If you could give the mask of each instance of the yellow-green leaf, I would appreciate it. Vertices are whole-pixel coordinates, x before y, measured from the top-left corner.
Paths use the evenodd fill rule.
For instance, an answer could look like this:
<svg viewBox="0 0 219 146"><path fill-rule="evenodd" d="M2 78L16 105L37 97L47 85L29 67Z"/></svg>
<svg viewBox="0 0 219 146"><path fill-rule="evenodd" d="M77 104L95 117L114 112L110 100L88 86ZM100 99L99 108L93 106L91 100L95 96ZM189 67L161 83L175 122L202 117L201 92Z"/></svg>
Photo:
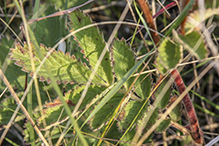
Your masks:
<svg viewBox="0 0 219 146"><path fill-rule="evenodd" d="M92 69L93 68L94 68L105 46L105 42L101 33L100 33L98 28L94 26L95 27L90 27L75 34L74 35L76 41L78 41L78 44L82 50L81 51L85 56L83 57L87 58ZM69 15L69 17L71 21L69 24L71 29L71 31L73 31L88 25L93 24L93 23L89 16L84 14L79 10L76 10ZM110 85L112 84L113 80L112 68L110 64L109 52L106 52L106 53L96 73L99 76Z"/></svg>
<svg viewBox="0 0 219 146"><path fill-rule="evenodd" d="M44 64L38 73L38 77L39 76L41 81L50 81L50 77L47 72L47 70L50 70L52 74L57 80L59 82L67 83L68 82L75 82L81 84L85 84L88 80L92 72L88 67L79 60L77 60L74 56L70 56L69 53L64 54L63 52L59 51L58 52L54 50L50 56L46 59L47 68ZM27 72L31 72L32 70L31 63L29 55L29 49L27 44L25 42L24 47L17 43L15 49L12 49L11 58L12 59L16 60L15 64L22 67L22 71L23 70ZM40 65L41 61L36 51L36 49L33 44L31 44L35 67L36 68ZM99 77L95 76L92 82L92 83L100 85L106 85L104 81ZM46 55L50 49L47 49L44 45L40 45L40 50L43 55L46 56Z"/></svg>
<svg viewBox="0 0 219 146"><path fill-rule="evenodd" d="M195 31L192 31L192 32L185 35L185 36L177 34L177 32L175 31L173 31L173 36L174 40L184 47L186 49L194 56L198 59L205 59L207 57L207 53L208 53L207 49L204 43L204 40L199 32Z"/></svg>
<svg viewBox="0 0 219 146"><path fill-rule="evenodd" d="M164 74L170 69L175 68L178 63L180 63L180 62L182 58L182 49L179 45L174 43L168 39L164 39L160 45L158 49L158 56L156 61L158 65L158 70L163 74Z"/></svg>
<svg viewBox="0 0 219 146"><path fill-rule="evenodd" d="M114 62L114 68L115 74L118 80L120 80L135 64L134 55L132 51L130 50L130 46L126 44L125 40L123 38L121 41L117 39L113 42L112 50ZM130 78L124 85L126 89L128 89L132 83L134 79L135 78Z"/></svg>

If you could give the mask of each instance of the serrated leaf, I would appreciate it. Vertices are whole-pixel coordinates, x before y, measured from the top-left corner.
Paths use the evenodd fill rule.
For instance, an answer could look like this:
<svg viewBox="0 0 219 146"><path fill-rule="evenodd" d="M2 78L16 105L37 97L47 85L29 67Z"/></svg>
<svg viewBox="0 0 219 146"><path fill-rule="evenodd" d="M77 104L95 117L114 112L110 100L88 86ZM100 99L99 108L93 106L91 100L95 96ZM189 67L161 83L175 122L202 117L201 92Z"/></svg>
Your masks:
<svg viewBox="0 0 219 146"><path fill-rule="evenodd" d="M160 57L157 57L156 59L157 67L160 73L163 74L167 73L168 70L163 66L160 60Z"/></svg>
<svg viewBox="0 0 219 146"><path fill-rule="evenodd" d="M111 127L110 127L108 132L106 133L105 137L111 137L113 139L119 139L122 135L122 134L119 130L118 132L117 121L116 121L112 123Z"/></svg>
<svg viewBox="0 0 219 146"><path fill-rule="evenodd" d="M44 119L46 121L47 125L50 125L56 122L57 121L61 121L65 118L67 118L67 114L64 112L63 113L64 109L64 108L62 104L60 102L59 104L55 105L57 104L49 105L51 106L47 105L46 104L47 108L48 109L44 110L44 116L40 117L37 121L37 123L40 127Z"/></svg>
<svg viewBox="0 0 219 146"><path fill-rule="evenodd" d="M0 67L13 88L17 91L22 91L24 90L25 80L25 73L20 70L19 69L10 59L9 61L8 54L10 52L10 48L12 47L14 40L10 39L8 39L3 37L1 38L0 49L1 50L0 57ZM5 85L3 82L3 80L0 80L0 90L4 90L6 86Z"/></svg>
<svg viewBox="0 0 219 146"><path fill-rule="evenodd" d="M34 32L36 39L39 44L41 43L49 47L53 47L61 38L66 36L68 34L68 30L66 29L65 28L65 24L66 20L62 17L64 16L57 16L59 17L55 17L44 19L40 21L34 23L33 25L35 26L34 31ZM42 17L49 15L58 11L55 8L55 6L49 5L43 4L45 5L41 5L41 7L47 7L46 10L41 16Z"/></svg>
<svg viewBox="0 0 219 146"><path fill-rule="evenodd" d="M201 14L199 10L194 11L189 15L185 24L185 29L188 34L189 31L189 33L194 30L194 28L198 26L202 21L204 21L209 18L215 15L218 15L219 11L219 7L217 8L213 8L215 9L210 8L204 11L204 16L202 15Z"/></svg>
<svg viewBox="0 0 219 146"><path fill-rule="evenodd" d="M105 46L105 42L102 35L99 31L97 27L91 27L74 34L76 41L78 41L79 44L78 44L82 50L80 51L85 54L85 58L87 58L89 62L91 67L94 68ZM72 30L70 31L73 31L83 27L89 25L93 23L90 18L89 16L83 14L81 11L77 10L76 10L69 15L71 21L70 26ZM106 53L96 73L110 85L112 84L113 80L112 68L110 64L109 52L106 52Z"/></svg>
<svg viewBox="0 0 219 146"><path fill-rule="evenodd" d="M59 51L58 52L54 50L52 54L48 57L46 61L47 65L47 69L43 64L43 66L38 73L38 76L40 76L40 81L45 81L45 80L49 81L49 76L47 72L48 68L49 69L55 78L60 82L66 83L67 82L75 82L81 84L85 84L88 80L92 72L88 67L79 60L76 60L74 56L70 56L68 53L64 54L63 52ZM21 69L27 72L31 72L32 71L30 59L29 54L29 50L27 44L25 43L23 48L20 44L16 44L16 45L15 49L12 49L11 58L12 59L16 60L15 64L24 68ZM36 68L40 65L41 61L36 51L36 49L32 43L31 45L33 52L34 63ZM106 85L104 81L100 78L96 75L92 81L92 83L101 85ZM50 49L47 49L44 45L40 45L40 49L41 53L45 56Z"/></svg>
<svg viewBox="0 0 219 146"><path fill-rule="evenodd" d="M143 122L147 119L148 122L147 123L145 127L144 131L148 131L154 124L157 120L158 118L159 110L157 107L152 114L151 117L147 117L149 116L146 114L145 114L143 118L138 121L138 127L139 127L143 124L141 123L145 123ZM148 118L149 118L151 119L148 120ZM150 110L149 108L148 111Z"/></svg>
<svg viewBox="0 0 219 146"><path fill-rule="evenodd" d="M170 87L164 95L160 95L161 92L169 79L169 77L168 77L164 79L157 88L154 94L155 98L158 98L158 96L163 96L161 100L158 104L157 108L162 109L166 107L169 101L170 97Z"/></svg>
<svg viewBox="0 0 219 146"><path fill-rule="evenodd" d="M130 146L130 142L131 143L133 138L136 133L136 131L137 130L133 129L129 131L124 135L123 133L123 136L119 137L117 139L121 138L122 137L122 139L120 139L119 144L119 145L124 146Z"/></svg>
<svg viewBox="0 0 219 146"><path fill-rule="evenodd" d="M144 101L140 102L136 101L132 101L128 102L124 109L121 112L119 116L119 121L117 125L118 125L119 130L123 132L128 128L143 105L144 103ZM147 110L147 106L144 106L144 107L141 111L136 120L137 121L143 118L143 117Z"/></svg>
<svg viewBox="0 0 219 146"><path fill-rule="evenodd" d="M182 108L182 104L180 103L178 104L177 105L172 111L171 111L169 115L172 121L176 122L181 118L182 110L181 112ZM174 96L172 97L171 98L170 103L174 102L175 98L176 98L178 97Z"/></svg>
<svg viewBox="0 0 219 146"><path fill-rule="evenodd" d="M158 48L158 56L156 61L158 65L158 71L159 69L160 73L164 74L168 71L167 70L177 67L175 66L181 61L182 57L182 48L177 44L175 44L168 39L164 39Z"/></svg>
<svg viewBox="0 0 219 146"><path fill-rule="evenodd" d="M130 77L134 72L134 71L138 69L139 67L145 60L146 59L151 55L152 51L154 51L154 49L152 49L149 53L138 62L126 73L122 79L118 81L118 82L106 95L100 102L90 115L88 117L83 124L82 127L99 111L108 101L112 98L123 85Z"/></svg>
<svg viewBox="0 0 219 146"><path fill-rule="evenodd" d="M52 102L48 103L45 105L46 107L44 110L44 117L40 117L38 120L38 124L40 125L45 118L46 121L48 126L54 123L58 120L61 121L68 117L66 112L63 112L64 108L62 103L60 99L58 98ZM65 100L69 106L72 111L74 110L75 106L80 98L85 86L81 86L72 91L67 92L64 97ZM79 109L79 111L85 108L86 106L86 105L90 104L92 100L106 88L102 87L101 87L93 85L91 86L90 86L84 99Z"/></svg>
<svg viewBox="0 0 219 146"><path fill-rule="evenodd" d="M150 94L151 90L151 81L152 83L151 75L149 74L144 74L140 75L135 84L135 93L143 99L147 99ZM139 70L140 72L141 68L141 66ZM134 76L133 78L135 78Z"/></svg>
<svg viewBox="0 0 219 146"><path fill-rule="evenodd" d="M166 130L169 126L170 125L171 119L166 119L162 121L160 125L156 128L156 132L162 132Z"/></svg>
<svg viewBox="0 0 219 146"><path fill-rule="evenodd" d="M6 98L1 102L0 107L0 125L6 125L9 121L11 117L14 112L14 111L17 106L16 102L13 98L9 97L10 98Z"/></svg>
<svg viewBox="0 0 219 146"><path fill-rule="evenodd" d="M30 135L30 133L33 131L31 131L33 128L31 124L29 123L31 122L26 122L28 123L25 123L24 127L25 127L24 131L23 131L25 143L28 144L35 143L35 139L33 139L33 137L34 137L36 133L34 131L34 135ZM30 137L30 136L32 136L32 140Z"/></svg>
<svg viewBox="0 0 219 146"><path fill-rule="evenodd" d="M95 130L100 128L107 122L114 112L115 108L116 109L120 102L123 98L124 94L120 93L116 93L113 98L112 98L97 112L93 118L90 123L90 127Z"/></svg>
<svg viewBox="0 0 219 146"><path fill-rule="evenodd" d="M194 56L198 59L205 59L207 57L207 53L208 53L207 49L204 43L204 39L201 36L197 31L192 31L192 32L185 35L186 36L180 35L179 36L175 30L173 30L173 36L174 40L184 47L186 49Z"/></svg>
<svg viewBox="0 0 219 146"><path fill-rule="evenodd" d="M114 69L116 76L118 79L119 81L135 64L134 55L132 51L129 49L131 49L129 45L127 45L124 39L118 40L119 39L115 39L112 45L112 50L114 62ZM130 78L124 85L127 90L131 85L134 79L135 78Z"/></svg>

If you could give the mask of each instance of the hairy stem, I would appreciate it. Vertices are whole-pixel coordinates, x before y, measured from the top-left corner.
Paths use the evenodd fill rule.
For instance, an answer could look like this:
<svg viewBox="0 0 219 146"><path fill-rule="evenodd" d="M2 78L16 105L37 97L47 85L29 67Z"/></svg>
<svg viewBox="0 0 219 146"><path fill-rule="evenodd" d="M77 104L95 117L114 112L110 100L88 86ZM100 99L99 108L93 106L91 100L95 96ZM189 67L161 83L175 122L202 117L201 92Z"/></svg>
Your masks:
<svg viewBox="0 0 219 146"><path fill-rule="evenodd" d="M186 111L189 123L189 126L191 131L191 135L196 143L201 144L204 142L203 137L203 133L199 125L198 120L194 107L190 98L189 94L187 93L183 98L183 100L182 100ZM156 30L155 24L153 22L153 18L151 14L148 6L144 0L137 0L141 8L144 13L145 18L147 23L149 27L155 30ZM182 79L177 69L174 69L171 73L172 77L173 77L178 90L181 95L186 89L186 88ZM157 44L158 44L160 40L160 38L157 33L151 31L151 34L156 45ZM180 0L181 6L181 10L187 5L190 0ZM180 26L181 28L181 33L184 34L185 32L184 27L186 19L186 16L185 18L181 24Z"/></svg>
<svg viewBox="0 0 219 146"><path fill-rule="evenodd" d="M191 135L196 143L201 144L203 143L203 133L199 125L196 113L194 107L190 98L189 94L187 93L183 98L182 100L186 111L186 115L187 115L190 127ZM174 79L175 84L180 94L182 94L186 89L186 88L182 79L177 69L174 69L171 73L171 74Z"/></svg>

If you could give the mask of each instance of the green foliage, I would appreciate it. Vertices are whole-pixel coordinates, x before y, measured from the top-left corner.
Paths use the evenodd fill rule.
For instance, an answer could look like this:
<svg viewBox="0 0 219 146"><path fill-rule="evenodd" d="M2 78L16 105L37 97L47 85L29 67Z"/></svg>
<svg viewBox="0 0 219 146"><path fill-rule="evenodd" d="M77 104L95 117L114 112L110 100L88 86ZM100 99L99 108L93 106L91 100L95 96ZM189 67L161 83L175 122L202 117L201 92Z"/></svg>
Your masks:
<svg viewBox="0 0 219 146"><path fill-rule="evenodd" d="M194 56L198 59L204 59L208 56L207 55L208 52L204 43L204 39L202 38L201 34L196 31L194 31L185 35L186 36L180 35L178 35L174 30L173 32L173 36L175 40L176 41L186 49Z"/></svg>
<svg viewBox="0 0 219 146"><path fill-rule="evenodd" d="M160 125L156 128L156 132L162 132L166 130L169 126L170 125L171 119L166 119L162 121Z"/></svg>
<svg viewBox="0 0 219 146"><path fill-rule="evenodd" d="M174 68L179 64L182 59L182 46L186 49L194 56L198 59L205 59L207 56L208 51L207 51L204 40L199 32L195 31L189 32L191 33L186 33L186 35L185 36L177 34L177 33L174 29L173 31L173 37L176 42L174 44L172 41L165 39L162 42L158 49L158 56L156 61L157 63L158 68L160 72L160 73L164 74L169 70Z"/></svg>
<svg viewBox="0 0 219 146"><path fill-rule="evenodd" d="M77 41L81 51L84 55L83 57L87 59L89 64L83 63L73 55L71 57L68 53L64 54L64 52L52 50L41 44L39 49L42 55L45 57L49 51L52 51L51 55L47 58L46 62L47 66L42 65L38 73L39 80L50 82L50 77L47 73L48 68L59 83L68 83L85 84L92 73L92 69L96 64L105 45L103 38L97 27L91 27L74 34L76 42ZM109 52L107 52L92 82L95 85L90 86L86 95L77 113L77 115L81 114L84 109L87 111L84 115L92 111L90 107L97 108L94 103L101 99L109 91L105 90L107 86L112 84L113 78L112 69L109 57ZM60 126L66 124L68 117L59 98L58 98L51 102L46 102L43 111L43 117L39 113L40 109L36 107L34 114L37 123L43 130L48 130L54 127L58 124ZM126 80L122 78L130 70L132 70L132 74L142 63L135 64L134 56L130 48L125 42L124 40L116 40L112 46L115 56L115 72L117 79L127 83L127 81L131 74L129 72ZM93 129L100 129L102 125L108 121L119 104L124 97L124 93L120 93L118 92L110 98L110 100L105 104L103 104L101 108L90 121L90 127ZM32 69L29 57L29 48L26 42L24 45L16 44L14 49L11 49L10 59L16 60L15 64L22 67L22 70L32 75ZM78 10L70 14L71 21L70 25L72 29L71 31L76 30L92 23L89 17ZM78 87L73 90L66 93L64 98L71 110L74 110L75 106L79 100L85 87L85 86ZM35 67L38 68L42 62L35 47L31 42L31 45ZM133 119L138 110L130 109L125 109L127 113L132 114L128 116L129 124ZM27 128L25 131L26 135L25 136L27 143L33 142L27 131L32 128L28 128L28 124L26 124ZM140 108L143 102L133 101L127 104L133 103L136 107ZM128 88L134 79L133 77L125 87ZM128 125L121 125L122 129L128 128ZM42 37L39 36L38 42L43 41ZM145 110L143 110L138 119L141 118ZM58 134L59 130L57 131L49 136L54 136L54 134ZM44 120L46 123L47 127L42 126ZM144 97L150 93L141 93ZM142 86L138 86L139 90L141 87L141 92L143 91ZM126 59L120 57L125 55ZM119 69L118 65L122 65L120 69ZM127 66L124 69L123 65ZM47 45L51 45L48 42ZM46 31L42 29L41 31Z"/></svg>
<svg viewBox="0 0 219 146"><path fill-rule="evenodd" d="M158 56L156 62L157 62L159 71L163 74L164 74L170 69L175 68L176 65L181 61L182 57L182 47L181 47L177 44L175 44L171 41L168 39L164 39L160 45L158 49Z"/></svg>
<svg viewBox="0 0 219 146"><path fill-rule="evenodd" d="M0 121L1 125L3 125L7 124L10 119L10 118L12 115L14 111L14 110L16 107L17 106L15 100L13 98L7 97L9 98L6 98L1 102L0 107L1 107L0 110L0 114L1 112L0 117Z"/></svg>
<svg viewBox="0 0 219 146"><path fill-rule="evenodd" d="M130 50L130 46L127 45L124 39L123 38L120 42L117 38L113 43L112 51L114 62L114 69L117 79L120 80L127 72L129 70L133 67L135 63L134 56L133 52ZM127 90L131 85L134 79L135 78L130 78L124 85Z"/></svg>
<svg viewBox="0 0 219 146"><path fill-rule="evenodd" d="M171 112L169 115L172 121L173 120L175 122L179 120L180 120L181 116L182 109L182 105L180 102Z"/></svg>
<svg viewBox="0 0 219 146"><path fill-rule="evenodd" d="M44 112L44 116L39 118L38 120L38 124L42 124L43 120L45 120L47 121L47 125L50 125L56 122L61 121L67 118L67 115L64 111L63 113L64 108L59 98L58 98L51 102L47 103L45 109L43 110ZM80 98L85 86L80 86L82 87L78 87L72 91L67 92L64 97L65 100L68 104L71 110L74 110L75 106ZM102 87L96 86L94 85L89 88L89 89L84 100L83 101L79 109L81 113L81 110L86 108L86 106L90 104L93 101L91 100L95 100L96 96L102 92L104 88Z"/></svg>
<svg viewBox="0 0 219 146"><path fill-rule="evenodd" d="M168 89L164 95L163 96L161 92L168 81L169 79L169 77L168 77L164 79L157 88L154 95L156 99L157 98L162 97L161 101L158 103L158 108L161 109L165 108L167 105L169 101L170 97L170 88Z"/></svg>
<svg viewBox="0 0 219 146"><path fill-rule="evenodd" d="M99 31L97 27L91 27L74 34L76 42L77 40L78 42L78 44L82 50L80 51L85 55L84 57L88 59L89 62L92 69L94 69L95 65L96 65L101 54L105 46L105 42L102 35ZM112 76L112 69L110 63L109 52L107 52L104 57L103 60L96 73L99 76L105 81L109 84L108 85L112 84L113 79ZM71 31L73 31L88 25L92 24L92 22L90 18L79 11L75 11L69 15L71 21L70 25L72 29Z"/></svg>
<svg viewBox="0 0 219 146"><path fill-rule="evenodd" d="M47 140L55 144L63 131L68 128L61 145L75 144L82 145L81 141L77 141L77 130L71 125L67 127L68 120L69 118L61 100L49 85L51 81L51 77L48 73L49 69L55 78L63 92L65 101L72 112L80 101L82 94L86 88L85 84L87 83L105 47L106 43L102 34L97 26L92 26L93 22L90 17L79 10L76 10L67 16L62 16L49 18L34 23L31 27L34 31L36 39L28 46L26 42L23 42L12 45L14 41L3 38L0 45L0 67L5 71L5 75L16 92L24 91L24 88L26 80L25 75L33 76L31 64L29 49L32 48L33 58L35 68L41 67L36 76L40 79L39 88L43 106L41 110L36 100L35 87L33 87L32 104L33 110L31 114L36 124ZM160 118L163 111L168 110L171 93L171 87L161 96L162 91L168 80L166 79L158 86L153 94L155 98L151 99L151 88L154 76L150 73L142 73L135 82L136 75L132 76L135 73L139 73L154 50L154 48L139 61L136 58L134 50L123 38L120 41L117 37L106 52L94 76L83 100L74 117L82 131L86 133L86 139L90 145L96 145L99 137L115 139L121 139L121 145L129 145L136 133L136 129L144 125L144 131L148 131ZM157 69L161 74L165 74L169 71L177 66L183 59L183 47L194 56L198 59L205 59L208 53L206 48L204 39L201 33L196 30L194 25L187 21L186 24L186 33L184 36L172 31L173 36L163 39L159 45L156 61ZM14 99L7 93L1 100L0 107L0 125L6 125L7 124L17 106ZM157 133L164 132L170 125L171 121L177 122L181 116L181 104L178 104L156 129ZM24 138L27 144L42 144L36 133L32 135L34 132L32 126L29 122L25 122ZM70 32L74 35L65 40L67 43L67 53L50 49L62 38ZM82 3L85 1L72 1L64 5L64 1L56 1L50 1L63 9L71 7L77 3ZM44 4L40 16L46 16L57 11L54 6ZM218 8L216 9L208 9L203 19L205 20L219 12ZM25 116L20 112L15 121L16 122L24 120ZM196 11L189 16L199 21L198 12ZM184 17L186 13L183 14L178 21L172 26L176 27ZM42 58L40 57L39 50L46 59L46 63L42 65ZM0 90L4 90L5 86L0 80ZM145 143L151 141L153 134L150 135ZM35 43L42 43L39 48L36 48ZM151 63L153 60L149 63L148 68L151 69ZM193 5L191 1L187 9ZM26 99L23 106L27 107ZM78 33L73 33L79 29L81 29ZM138 98L137 102L133 97L134 96ZM47 54L51 51L52 52L48 57ZM15 60L15 66L11 60ZM110 144L106 140L104 144ZM125 92L129 92L127 97ZM89 25L86 29L83 28ZM69 22L67 27L67 20ZM143 72L148 70L146 68ZM9 51L12 46L14 47ZM116 142L111 143L116 144Z"/></svg>
<svg viewBox="0 0 219 146"><path fill-rule="evenodd" d="M9 58L8 53L10 52L10 48L13 46L13 42L15 42L11 39L8 39L3 37L1 40L0 47L1 52L0 55L0 67L3 71L8 80L13 88L19 91L23 91L25 83L25 73L21 71L19 67L15 65L14 64ZM0 80L0 90L4 91L5 86L2 80Z"/></svg>
<svg viewBox="0 0 219 146"><path fill-rule="evenodd" d="M91 119L90 123L90 127L95 130L99 128L105 124L106 124L106 123L113 114L113 113L118 106L120 102L123 98L124 94L118 93L106 103L95 115L93 119Z"/></svg>
<svg viewBox="0 0 219 146"><path fill-rule="evenodd" d="M69 1L63 0L56 1L58 0L48 0L47 2L49 3L50 2L56 5L56 7L63 9L61 10L65 9L72 8L72 7L80 5L85 3L87 1L85 0L73 0ZM84 6L80 9L86 9L90 7L90 4Z"/></svg>
<svg viewBox="0 0 219 146"><path fill-rule="evenodd" d="M39 78L40 76L40 81L46 81L50 82L50 80L49 76L47 72L48 68L52 73L54 77L56 77L57 81L65 83L68 82L75 82L79 84L85 84L90 76L92 72L88 67L79 60L77 60L74 56L70 56L69 53L64 54L63 52L59 51L58 52L54 50L53 52L46 61L47 65L47 67L43 66L40 70L38 74ZM23 48L20 44L16 44L16 48L12 50L11 59L12 59L16 60L16 65L23 67L22 70L28 72L32 71L31 63L29 57L29 49L27 44L25 43ZM36 68L39 67L39 66L42 61L41 61L36 49L32 43L31 46L33 51L34 63ZM44 45L40 45L40 51L45 57L47 53L47 52L51 50L52 49L47 49ZM104 82L98 76L94 76L93 83L98 84L104 84Z"/></svg>
<svg viewBox="0 0 219 146"><path fill-rule="evenodd" d="M118 126L119 130L123 132L129 127L133 120L137 121L135 123L143 117L147 110L147 106L144 106L144 107L138 115L138 113L142 107L144 102L145 101L140 102L136 101L131 101L126 104L124 108L121 112L119 118ZM132 128L136 126L137 125L133 125ZM136 117L137 115L137 119Z"/></svg>
<svg viewBox="0 0 219 146"><path fill-rule="evenodd" d="M61 38L67 35L68 31L65 27L66 20L65 20L64 16L58 16L60 17L56 17L44 19L35 23L32 25L34 30L34 35L35 33L36 40L39 44L41 43L48 47L53 47L60 39ZM54 6L49 5L46 9L41 15L41 17L43 17L51 14L57 12L57 11ZM45 4L40 7L48 6L48 5Z"/></svg>
<svg viewBox="0 0 219 146"><path fill-rule="evenodd" d="M149 97L151 90L151 80L152 82L150 74L145 74L147 75L140 75L135 84L135 93L142 99L147 99Z"/></svg>

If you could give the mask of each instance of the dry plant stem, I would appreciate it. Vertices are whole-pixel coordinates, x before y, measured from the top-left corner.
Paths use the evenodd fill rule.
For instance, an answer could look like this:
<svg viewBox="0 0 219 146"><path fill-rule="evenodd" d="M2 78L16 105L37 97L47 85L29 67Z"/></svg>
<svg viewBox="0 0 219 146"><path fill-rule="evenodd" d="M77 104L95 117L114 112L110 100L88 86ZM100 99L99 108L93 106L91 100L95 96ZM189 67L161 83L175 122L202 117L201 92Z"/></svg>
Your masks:
<svg viewBox="0 0 219 146"><path fill-rule="evenodd" d="M148 25L148 27L154 30L156 30L156 28L153 22L153 18L151 14L148 6L145 1L146 0L137 0L143 12L146 19L146 21ZM160 38L158 34L159 33L153 32L155 31L150 31L151 34L154 42L156 43L154 44L158 44L159 40L160 42Z"/></svg>
<svg viewBox="0 0 219 146"><path fill-rule="evenodd" d="M193 105L190 98L189 94L187 93L183 98L182 100L186 111L190 127L191 133L191 135L196 143L201 144L203 143L203 133L199 125L196 113ZM179 92L181 95L186 89L186 88L182 79L178 71L179 70L174 69L171 73L171 74L174 79L174 81Z"/></svg>
<svg viewBox="0 0 219 146"><path fill-rule="evenodd" d="M18 111L20 107L21 109L25 115L28 120L31 124L37 133L38 135L46 146L49 146L48 142L46 140L38 128L35 124L25 107L22 104L22 103L18 97L8 81L1 69L0 70L0 75L5 84L8 88L11 94L14 98L16 101L18 105L15 111ZM7 125L5 130L1 136L0 141L0 146L3 141L9 129L9 126L10 128L14 118L13 115ZM14 114L15 116L17 115L15 114Z"/></svg>

